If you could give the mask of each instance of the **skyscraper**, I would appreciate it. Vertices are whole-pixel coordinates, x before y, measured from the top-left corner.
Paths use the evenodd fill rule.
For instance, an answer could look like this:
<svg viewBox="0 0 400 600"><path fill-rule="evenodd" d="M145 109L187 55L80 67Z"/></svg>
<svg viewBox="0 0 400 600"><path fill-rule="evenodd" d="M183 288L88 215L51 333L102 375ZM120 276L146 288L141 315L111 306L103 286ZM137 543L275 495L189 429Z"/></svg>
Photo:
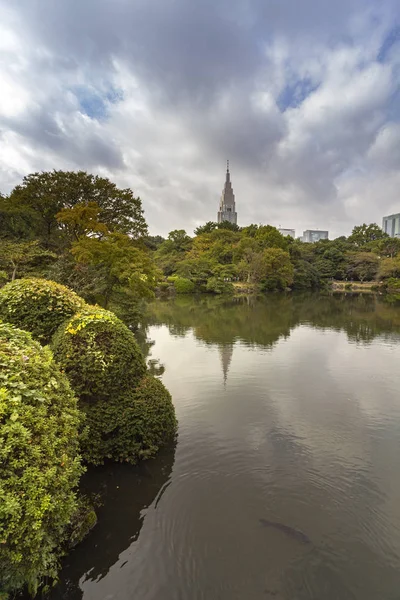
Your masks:
<svg viewBox="0 0 400 600"><path fill-rule="evenodd" d="M237 224L237 215L235 205L235 196L233 192L232 185L230 180L229 161L228 159L227 164L226 180L220 201L219 210L217 216L217 222L220 223L224 221L228 221L232 223Z"/></svg>
<svg viewBox="0 0 400 600"><path fill-rule="evenodd" d="M329 232L327 231L315 230L307 230L303 232L302 241L304 242L313 243L323 239L328 239L329 237Z"/></svg>
<svg viewBox="0 0 400 600"><path fill-rule="evenodd" d="M386 233L391 237L400 237L400 213L395 214L383 217L382 229Z"/></svg>

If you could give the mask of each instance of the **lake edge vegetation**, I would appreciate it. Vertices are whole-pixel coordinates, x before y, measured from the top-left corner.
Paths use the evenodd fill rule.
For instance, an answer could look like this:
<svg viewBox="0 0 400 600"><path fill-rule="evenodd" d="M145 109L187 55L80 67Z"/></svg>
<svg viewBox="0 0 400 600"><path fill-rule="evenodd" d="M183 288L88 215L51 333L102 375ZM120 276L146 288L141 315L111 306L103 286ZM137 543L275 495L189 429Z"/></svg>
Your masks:
<svg viewBox="0 0 400 600"><path fill-rule="evenodd" d="M349 288L352 282L375 285L394 291L400 289L400 239L388 237L377 224L355 225L350 236L310 243L284 236L272 225L250 225L243 228L228 222L219 223L209 222L196 228L192 237L184 230L172 230L166 238L149 235L141 201L130 189L121 189L105 177L94 176L83 171L55 171L30 174L6 196L0 196L0 285L20 277L41 277L68 286L87 302L113 310L126 321L137 322L141 304L156 294L260 292L327 288L334 281L339 281Z"/></svg>
<svg viewBox="0 0 400 600"><path fill-rule="evenodd" d="M351 281L366 282L400 294L400 239L387 236L376 224L355 226L350 236L309 244L284 236L272 225L251 225L241 228L230 223L208 223L195 229L193 238L183 230L170 231L166 239L149 234L140 199L129 189L120 189L106 178L78 171L55 171L29 174L7 197L0 194L0 357L3 374L0 386L0 566L0 600L24 587L33 595L56 578L59 560L71 541L80 538L79 530L94 524L96 517L78 493L77 484L86 464L98 465L108 460L132 463L154 456L160 447L176 434L176 418L170 394L149 369L131 331L138 325L142 304L158 295L203 293L216 295L328 288L333 280L341 281L347 290ZM47 414L60 414L63 398L70 403L69 432L61 419L46 420ZM65 483L61 500L52 489L52 478L62 476ZM34 465L48 455L53 457L45 483L41 477L44 467ZM57 526L52 529L47 523L52 510ZM30 493L33 502L28 514L24 507ZM36 423L31 414L36 410L44 417ZM76 515L83 515L87 524L82 525ZM38 535L24 536L32 528ZM42 490L40 495L31 494L33 489Z"/></svg>

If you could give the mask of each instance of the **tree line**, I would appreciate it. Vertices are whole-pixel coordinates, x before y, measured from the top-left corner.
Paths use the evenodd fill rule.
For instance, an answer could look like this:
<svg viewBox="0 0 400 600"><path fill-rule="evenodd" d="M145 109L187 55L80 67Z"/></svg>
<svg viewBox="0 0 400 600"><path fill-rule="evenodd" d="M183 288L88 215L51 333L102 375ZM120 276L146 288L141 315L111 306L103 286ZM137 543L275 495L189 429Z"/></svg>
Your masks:
<svg viewBox="0 0 400 600"><path fill-rule="evenodd" d="M167 280L181 286L183 279L190 290L225 292L237 281L257 286L260 290L313 289L324 287L332 280L362 282L373 280L396 288L400 274L400 239L390 237L375 224L355 226L350 237L343 236L333 240L321 240L315 243L305 243L290 237L285 237L272 225L252 225L242 228L227 222L218 224L209 222L195 230L193 239L183 230L172 231L166 240L153 238L155 261Z"/></svg>
<svg viewBox="0 0 400 600"><path fill-rule="evenodd" d="M0 285L14 279L32 275L46 278L69 286L90 302L95 302L104 307L133 306L142 298L152 298L156 289L172 289L177 292L201 292L222 293L231 291L237 282L263 290L322 288L332 279L343 281L378 281L396 288L400 275L400 239L387 236L376 224L355 226L350 236L308 244L283 236L271 225L251 225L242 228L227 222L218 224L211 222L197 228L192 237L183 230L172 230L166 238L149 235L141 201L130 189L120 189L107 178L82 172L55 171L30 174L6 196L0 194Z"/></svg>

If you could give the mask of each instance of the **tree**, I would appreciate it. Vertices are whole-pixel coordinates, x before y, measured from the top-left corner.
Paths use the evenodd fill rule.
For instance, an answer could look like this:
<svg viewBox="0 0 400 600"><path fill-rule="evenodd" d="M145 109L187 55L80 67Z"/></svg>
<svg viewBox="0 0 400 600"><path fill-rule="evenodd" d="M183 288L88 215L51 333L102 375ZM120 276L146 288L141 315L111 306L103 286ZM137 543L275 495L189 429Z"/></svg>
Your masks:
<svg viewBox="0 0 400 600"><path fill-rule="evenodd" d="M143 241L147 248L148 248L153 251L156 251L166 239L159 235L155 235L157 236L147 236L143 238Z"/></svg>
<svg viewBox="0 0 400 600"><path fill-rule="evenodd" d="M264 272L263 256L262 252L258 252L248 247L243 253L243 257L238 265L238 273L242 279L246 279L247 283L257 283L263 278Z"/></svg>
<svg viewBox="0 0 400 600"><path fill-rule="evenodd" d="M217 229L223 230L227 230L236 232L240 231L240 227L235 223L233 223L226 220L219 223L218 222Z"/></svg>
<svg viewBox="0 0 400 600"><path fill-rule="evenodd" d="M325 258L320 258L314 262L314 267L318 272L320 277L325 279L330 278L334 278L337 271L335 265L333 261Z"/></svg>
<svg viewBox="0 0 400 600"><path fill-rule="evenodd" d="M290 258L289 253L279 248L269 248L263 251L262 259L264 271L263 280L263 287L270 290L279 289L283 290L293 283L293 274L294 270Z"/></svg>
<svg viewBox="0 0 400 600"><path fill-rule="evenodd" d="M21 268L26 267L42 259L55 259L56 255L49 251L40 248L38 241L21 242L17 242L9 240L0 240L0 264L8 272L11 277L11 280L14 281L18 272Z"/></svg>
<svg viewBox="0 0 400 600"><path fill-rule="evenodd" d="M22 206L14 206L10 199L5 197L0 194L0 222L1 226L0 237L6 239L16 239L19 241L33 238L33 227L37 221L39 215L31 209Z"/></svg>
<svg viewBox="0 0 400 600"><path fill-rule="evenodd" d="M197 287L205 286L208 279L212 276L217 263L204 256L197 259L186 259L181 261L178 265L175 273L181 277L189 279L193 281Z"/></svg>
<svg viewBox="0 0 400 600"><path fill-rule="evenodd" d="M201 235L205 233L210 233L215 230L218 226L218 223L210 221L205 224L205 225L197 227L194 231L194 234L197 236Z"/></svg>
<svg viewBox="0 0 400 600"><path fill-rule="evenodd" d="M80 237L94 235L100 237L108 233L107 226L99 221L99 217L101 210L96 202L88 202L87 204L83 203L77 203L74 207L62 209L56 216L58 223L64 226L70 237L73 241L77 241Z"/></svg>
<svg viewBox="0 0 400 600"><path fill-rule="evenodd" d="M352 253L348 255L347 275L352 279L359 280L360 282L373 280L378 272L379 260L375 254L371 252L359 252L355 253Z"/></svg>
<svg viewBox="0 0 400 600"><path fill-rule="evenodd" d="M400 278L400 257L396 256L395 258L384 258L381 262L379 266L378 278L381 280L382 279L396 278Z"/></svg>
<svg viewBox="0 0 400 600"><path fill-rule="evenodd" d="M396 256L400 251L400 238L386 237L376 241L371 244L371 249L379 254L383 256L392 258Z"/></svg>
<svg viewBox="0 0 400 600"><path fill-rule="evenodd" d="M106 309L114 294L119 292L136 298L148 298L153 296L158 276L157 270L148 251L144 247L140 247L126 235L118 233L111 233L100 239L83 237L73 244L71 251L78 263L88 264L97 267L99 276L98 291L102 304Z"/></svg>
<svg viewBox="0 0 400 600"><path fill-rule="evenodd" d="M267 225L258 227L254 237L262 248L272 248L270 247L280 248L284 250L288 250L288 240L274 227L270 225Z"/></svg>
<svg viewBox="0 0 400 600"><path fill-rule="evenodd" d="M357 247L362 247L370 243L383 238L388 237L377 224L373 223L368 225L364 223L363 225L357 226L353 228L351 236L349 236L348 241Z"/></svg>
<svg viewBox="0 0 400 600"><path fill-rule="evenodd" d="M252 224L241 229L244 236L251 237L255 237L259 227L257 224Z"/></svg>
<svg viewBox="0 0 400 600"><path fill-rule="evenodd" d="M314 289L320 287L321 283L320 275L317 269L313 265L308 262L304 260L298 260L294 266L293 281L293 289L305 289L309 288Z"/></svg>
<svg viewBox="0 0 400 600"><path fill-rule="evenodd" d="M134 196L130 189L120 189L107 178L92 175L85 172L55 171L49 172L35 173L24 177L22 184L14 188L10 196L10 202L15 209L19 208L33 211L38 217L38 221L35 226L35 237L40 239L46 248L59 246L62 227L55 216L64 209L72 208L80 204L96 203L100 207L99 220L107 226L110 231L126 234L136 239L147 234L147 225L144 217L140 198Z"/></svg>
<svg viewBox="0 0 400 600"><path fill-rule="evenodd" d="M163 242L159 248L159 254L164 254L176 252L177 253L183 253L189 250L191 246L192 240L187 234L185 230L173 230L168 234L168 238Z"/></svg>

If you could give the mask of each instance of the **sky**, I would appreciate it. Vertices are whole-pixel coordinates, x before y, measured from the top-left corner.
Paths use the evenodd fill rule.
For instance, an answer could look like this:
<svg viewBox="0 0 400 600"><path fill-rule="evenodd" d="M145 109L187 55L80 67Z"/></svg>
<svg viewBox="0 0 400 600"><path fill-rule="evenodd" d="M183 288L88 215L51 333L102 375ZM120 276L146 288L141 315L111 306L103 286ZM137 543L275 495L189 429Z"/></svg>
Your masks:
<svg viewBox="0 0 400 600"><path fill-rule="evenodd" d="M105 0L0 0L0 191L7 193L28 173L51 169L83 170L108 177L120 187L130 187L141 198L151 233L165 235L173 229L184 229L191 235L195 227L211 219L215 222L228 158L240 226L260 222L295 229L298 236L305 229L328 229L331 237L349 234L356 223L382 222L382 216L400 211L400 0Z"/></svg>

